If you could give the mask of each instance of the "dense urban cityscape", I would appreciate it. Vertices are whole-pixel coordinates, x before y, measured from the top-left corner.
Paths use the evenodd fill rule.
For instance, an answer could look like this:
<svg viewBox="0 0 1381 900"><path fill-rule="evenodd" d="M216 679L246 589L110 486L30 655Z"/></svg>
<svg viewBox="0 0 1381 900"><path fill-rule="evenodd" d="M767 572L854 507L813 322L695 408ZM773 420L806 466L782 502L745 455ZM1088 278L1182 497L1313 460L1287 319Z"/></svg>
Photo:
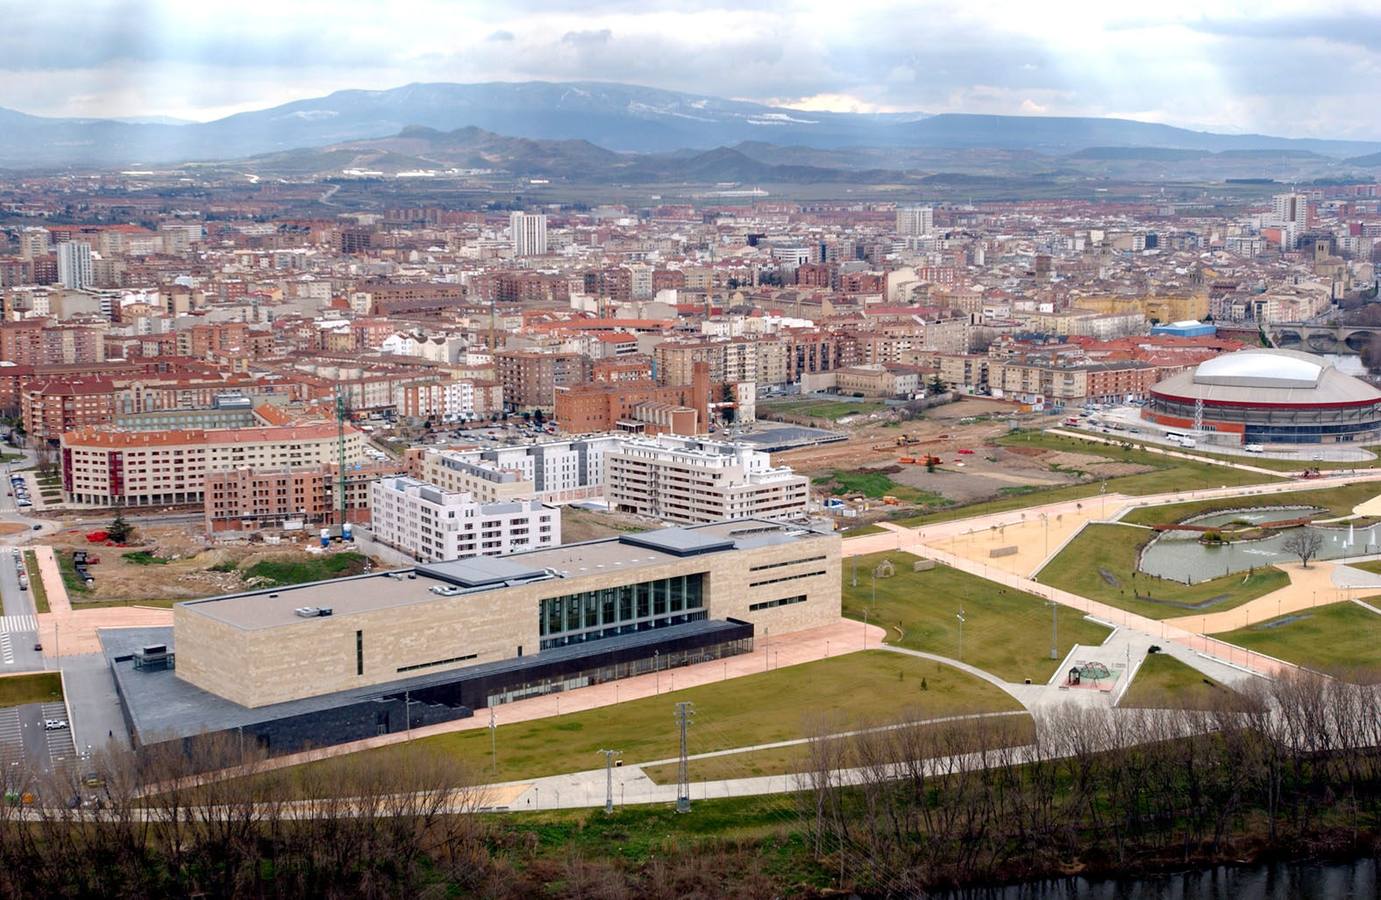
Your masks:
<svg viewBox="0 0 1381 900"><path fill-rule="evenodd" d="M968 897L1376 897L1381 830L1381 139L1334 139L1317 123L1283 138L1090 115L927 113L734 99L570 78L347 91L191 119L0 112L0 556L0 892L7 896ZM579 31L561 44L604 46L613 33Z"/></svg>

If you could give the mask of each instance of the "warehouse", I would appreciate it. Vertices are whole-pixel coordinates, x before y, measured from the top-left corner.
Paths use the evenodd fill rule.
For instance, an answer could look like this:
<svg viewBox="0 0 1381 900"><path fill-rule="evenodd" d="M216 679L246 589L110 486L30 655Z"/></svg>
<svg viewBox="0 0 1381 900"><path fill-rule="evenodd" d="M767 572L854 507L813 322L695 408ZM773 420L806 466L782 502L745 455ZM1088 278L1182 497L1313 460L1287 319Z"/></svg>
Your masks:
<svg viewBox="0 0 1381 900"><path fill-rule="evenodd" d="M276 752L339 742L469 715L478 708L752 650L754 634L765 630L775 635L834 623L840 616L840 545L838 535L770 521L747 519L688 528L668 528L495 558L477 557L346 579L178 603L173 628L102 632L102 642L136 740L143 743L237 730ZM168 665L147 665L149 644L163 649L152 654Z"/></svg>
<svg viewBox="0 0 1381 900"><path fill-rule="evenodd" d="M1235 442L1301 444L1373 441L1381 431L1381 391L1361 380L1343 373L1322 357L1291 350L1254 349L1221 355L1155 385L1142 417L1164 427L1184 429L1204 435L1223 434Z"/></svg>

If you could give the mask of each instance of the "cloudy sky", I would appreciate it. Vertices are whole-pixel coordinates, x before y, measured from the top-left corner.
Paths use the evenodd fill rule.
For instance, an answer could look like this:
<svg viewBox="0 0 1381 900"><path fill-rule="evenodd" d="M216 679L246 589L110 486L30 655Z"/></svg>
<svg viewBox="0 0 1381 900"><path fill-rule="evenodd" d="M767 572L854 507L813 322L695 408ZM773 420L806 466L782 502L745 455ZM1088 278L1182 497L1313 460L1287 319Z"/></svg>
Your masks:
<svg viewBox="0 0 1381 900"><path fill-rule="evenodd" d="M870 0L490 0L236 0L0 0L0 105L39 115L168 116L203 120L348 88L387 88L415 81L595 80L620 81L810 109L1118 116L1223 131L1254 131L1290 136L1381 138L1381 3L1178 0L1133 4L1060 0L877 3Z"/></svg>

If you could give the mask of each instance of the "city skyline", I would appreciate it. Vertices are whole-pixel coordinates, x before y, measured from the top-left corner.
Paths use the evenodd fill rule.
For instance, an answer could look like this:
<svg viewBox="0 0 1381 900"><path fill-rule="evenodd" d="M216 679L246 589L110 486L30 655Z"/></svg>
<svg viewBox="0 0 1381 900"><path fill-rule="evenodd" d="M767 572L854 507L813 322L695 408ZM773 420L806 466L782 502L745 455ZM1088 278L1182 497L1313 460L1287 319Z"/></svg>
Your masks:
<svg viewBox="0 0 1381 900"><path fill-rule="evenodd" d="M534 2L489 8L482 4L422 3L409 16L383 19L374 4L293 4L290 9L258 2L195 11L172 4L129 0L82 7L79 17L61 5L15 9L0 44L1 106L39 115L207 120L345 89L383 89L418 81L616 81L811 110L1121 117L1200 129L1277 134L1285 137L1379 138L1381 130L1354 113L1378 99L1376 49L1381 43L1381 14L1342 3L1317 5L1301 15L1284 4L1221 4L1211 10L1176 2L1127 16L1087 3L1064 4L1057 14L1004 2L975 10L940 1L898 11L892 4L854 4L847 19L813 0L704 6L667 0L650 4Z"/></svg>

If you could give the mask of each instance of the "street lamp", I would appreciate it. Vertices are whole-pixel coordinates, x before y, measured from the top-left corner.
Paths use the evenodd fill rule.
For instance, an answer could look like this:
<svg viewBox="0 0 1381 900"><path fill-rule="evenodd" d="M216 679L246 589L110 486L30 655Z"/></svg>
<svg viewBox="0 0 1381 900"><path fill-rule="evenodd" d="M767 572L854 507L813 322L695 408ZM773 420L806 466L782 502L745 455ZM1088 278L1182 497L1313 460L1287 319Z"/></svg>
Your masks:
<svg viewBox="0 0 1381 900"><path fill-rule="evenodd" d="M958 659L962 662L963 654L963 626L966 620L961 606L960 612L956 615L959 625L959 648Z"/></svg>
<svg viewBox="0 0 1381 900"><path fill-rule="evenodd" d="M660 668L659 664L660 650L654 650L655 689L655 693L659 695L660 691Z"/></svg>

